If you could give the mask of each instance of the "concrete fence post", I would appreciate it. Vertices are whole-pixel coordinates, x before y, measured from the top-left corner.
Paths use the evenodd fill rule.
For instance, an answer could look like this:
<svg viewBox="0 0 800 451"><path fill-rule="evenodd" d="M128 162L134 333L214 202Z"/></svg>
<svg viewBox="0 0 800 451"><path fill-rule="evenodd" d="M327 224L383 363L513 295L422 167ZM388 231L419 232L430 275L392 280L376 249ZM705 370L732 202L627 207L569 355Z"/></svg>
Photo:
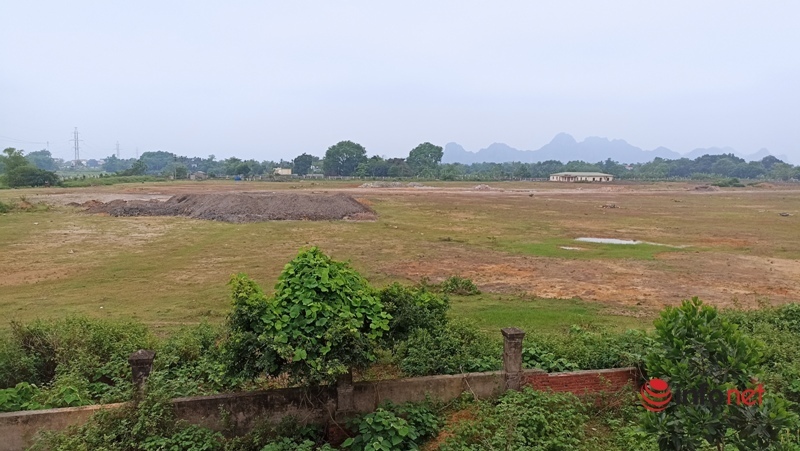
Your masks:
<svg viewBox="0 0 800 451"><path fill-rule="evenodd" d="M523 371L522 364L522 345L525 332L518 328L513 327L501 329L504 339L503 362L503 370L505 378L506 390L520 390L522 382Z"/></svg>
<svg viewBox="0 0 800 451"><path fill-rule="evenodd" d="M355 411L354 400L354 391L352 371L348 371L348 372L339 376L337 380L337 401L336 420L347 420L349 416Z"/></svg>
<svg viewBox="0 0 800 451"><path fill-rule="evenodd" d="M155 351L149 350L138 350L130 355L128 360L131 367L132 377L133 382L137 390L141 390L147 378L151 373L153 361L155 356Z"/></svg>

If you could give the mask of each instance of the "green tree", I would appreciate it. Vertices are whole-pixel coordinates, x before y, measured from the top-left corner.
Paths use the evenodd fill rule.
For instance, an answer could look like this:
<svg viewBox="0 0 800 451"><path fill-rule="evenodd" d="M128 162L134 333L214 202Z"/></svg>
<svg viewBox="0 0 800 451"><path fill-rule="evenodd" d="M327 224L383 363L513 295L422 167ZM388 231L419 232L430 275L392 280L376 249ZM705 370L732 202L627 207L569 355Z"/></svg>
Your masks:
<svg viewBox="0 0 800 451"><path fill-rule="evenodd" d="M415 175L420 175L424 173L435 175L438 166L443 156L443 147L431 144L428 141L417 146L411 150L407 159L407 163Z"/></svg>
<svg viewBox="0 0 800 451"><path fill-rule="evenodd" d="M16 168L30 165L30 162L25 158L23 150L18 150L14 148L7 148L2 151L4 155L0 155L0 172L8 172Z"/></svg>
<svg viewBox="0 0 800 451"><path fill-rule="evenodd" d="M231 157L223 161L224 169L224 173L227 175L238 175L239 166L244 162L240 159L235 157Z"/></svg>
<svg viewBox="0 0 800 451"><path fill-rule="evenodd" d="M326 175L333 176L349 176L354 175L358 165L366 160L366 149L360 144L349 141L342 141L328 148L323 161L323 169Z"/></svg>
<svg viewBox="0 0 800 451"><path fill-rule="evenodd" d="M50 171L54 171L58 170L58 166L56 162L52 157L52 154L47 150L42 150L28 153L25 157L29 162L40 169Z"/></svg>
<svg viewBox="0 0 800 451"><path fill-rule="evenodd" d="M113 173L123 171L130 168L135 160L131 159L125 160L117 158L116 155L112 155L104 159L104 164L102 165L102 169L107 172Z"/></svg>
<svg viewBox="0 0 800 451"><path fill-rule="evenodd" d="M313 163L313 156L306 153L303 153L295 158L292 165L293 173L303 176L309 174L310 170Z"/></svg>
<svg viewBox="0 0 800 451"><path fill-rule="evenodd" d="M246 177L250 174L251 170L251 167L245 162L240 162L235 168L235 170L234 175L238 175Z"/></svg>
<svg viewBox="0 0 800 451"><path fill-rule="evenodd" d="M53 172L41 169L31 165L25 165L16 167L5 174L6 182L9 187L38 186L50 186L58 184L60 178Z"/></svg>
<svg viewBox="0 0 800 451"><path fill-rule="evenodd" d="M147 172L148 168L146 164L141 159L137 159L139 160L134 161L130 168L119 172L116 174L123 176L136 176L143 175Z"/></svg>
<svg viewBox="0 0 800 451"><path fill-rule="evenodd" d="M389 328L390 315L385 312L379 298L363 277L345 263L333 261L316 247L301 252L285 266L276 286L274 299L266 299L260 288L244 275L234 276L231 282L233 288L234 310L229 321L231 332L229 351L232 372L255 377L261 370L275 376L285 370L294 380L312 384L335 381L337 377L355 368L362 368L375 359L374 351L377 341Z"/></svg>
<svg viewBox="0 0 800 451"><path fill-rule="evenodd" d="M784 163L774 163L769 172L769 176L775 179L787 181L797 176L796 169L792 165Z"/></svg>
<svg viewBox="0 0 800 451"><path fill-rule="evenodd" d="M142 154L139 159L141 161L145 164L148 173L153 174L158 174L171 164L175 162L176 156L171 153L163 151L149 151Z"/></svg>
<svg viewBox="0 0 800 451"><path fill-rule="evenodd" d="M655 322L656 336L651 351L645 358L647 375L667 381L673 393L681 392L719 390L725 393L729 389L745 390L751 386L762 359L760 345L740 331L737 326L720 317L716 309L702 304L697 298L685 300L679 308L668 307ZM657 435L660 450L699 450L706 444L722 450L726 442L736 444L758 443L756 447L739 449L765 449L778 440L780 433L797 420L787 412L783 399L766 396L764 404L748 407L722 402L679 402L673 399L662 412L645 412L642 424L646 431ZM749 418L752 422L748 425L741 418Z"/></svg>

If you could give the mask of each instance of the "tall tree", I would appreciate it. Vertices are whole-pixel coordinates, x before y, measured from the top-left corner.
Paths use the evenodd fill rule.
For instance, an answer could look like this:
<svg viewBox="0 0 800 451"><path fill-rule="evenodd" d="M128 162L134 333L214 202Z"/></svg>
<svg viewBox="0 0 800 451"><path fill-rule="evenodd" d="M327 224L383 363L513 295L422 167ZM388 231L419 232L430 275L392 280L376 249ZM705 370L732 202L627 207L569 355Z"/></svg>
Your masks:
<svg viewBox="0 0 800 451"><path fill-rule="evenodd" d="M161 173L167 166L175 162L176 155L163 151L150 151L142 153L140 160L146 165L148 173L155 174Z"/></svg>
<svg viewBox="0 0 800 451"><path fill-rule="evenodd" d="M52 153L44 149L42 150L28 153L25 157L32 164L40 169L43 169L49 171L55 171L59 168L56 162L52 157Z"/></svg>
<svg viewBox="0 0 800 451"><path fill-rule="evenodd" d="M307 153L303 153L297 157L293 161L293 173L300 175L305 175L309 173L313 162L313 157Z"/></svg>
<svg viewBox="0 0 800 451"><path fill-rule="evenodd" d="M7 172L20 167L31 165L31 163L25 158L23 150L18 150L14 148L7 148L3 150L3 155L0 155L0 171Z"/></svg>
<svg viewBox="0 0 800 451"><path fill-rule="evenodd" d="M327 149L323 163L323 168L326 175L335 176L350 176L354 174L359 164L366 161L366 149L360 144L349 141L342 141Z"/></svg>
<svg viewBox="0 0 800 451"><path fill-rule="evenodd" d="M131 159L124 160L116 157L116 155L112 155L106 158L105 157L102 167L103 170L107 172L120 172L125 170L131 167L135 160Z"/></svg>
<svg viewBox="0 0 800 451"><path fill-rule="evenodd" d="M430 173L434 176L437 168L443 156L443 148L427 142L425 142L411 150L407 159L407 163L416 176L425 173Z"/></svg>

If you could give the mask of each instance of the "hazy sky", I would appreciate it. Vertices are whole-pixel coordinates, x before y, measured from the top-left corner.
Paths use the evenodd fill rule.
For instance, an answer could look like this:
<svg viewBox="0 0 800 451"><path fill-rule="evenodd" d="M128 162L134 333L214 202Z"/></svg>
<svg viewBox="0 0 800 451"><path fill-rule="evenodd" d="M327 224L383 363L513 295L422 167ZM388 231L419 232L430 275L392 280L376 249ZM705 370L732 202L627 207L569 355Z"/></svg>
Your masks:
<svg viewBox="0 0 800 451"><path fill-rule="evenodd" d="M371 155L402 156L421 141L443 144L453 140L473 151L499 141L521 149L537 149L559 132L568 132L580 140L590 135L621 139L648 150L661 145L683 153L697 147L730 146L747 153L763 148L800 160L800 1L685 1L554 1L232 1L6 1L0 5L0 148L11 146L31 151L49 146L55 156L72 159L72 128L81 131L83 159L110 155L119 140L123 158L152 149L188 155L288 160L303 152L322 155L327 147L345 138L362 143Z"/></svg>

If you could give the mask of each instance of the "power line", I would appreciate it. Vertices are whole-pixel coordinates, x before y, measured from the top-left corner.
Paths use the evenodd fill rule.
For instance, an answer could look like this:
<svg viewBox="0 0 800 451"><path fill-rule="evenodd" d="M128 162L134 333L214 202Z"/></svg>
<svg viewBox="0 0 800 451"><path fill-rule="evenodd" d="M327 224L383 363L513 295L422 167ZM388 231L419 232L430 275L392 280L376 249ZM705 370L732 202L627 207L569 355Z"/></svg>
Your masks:
<svg viewBox="0 0 800 451"><path fill-rule="evenodd" d="M40 142L24 140L14 138L2 135L0 135L0 138L11 141L19 143L36 144L47 144L47 142Z"/></svg>

